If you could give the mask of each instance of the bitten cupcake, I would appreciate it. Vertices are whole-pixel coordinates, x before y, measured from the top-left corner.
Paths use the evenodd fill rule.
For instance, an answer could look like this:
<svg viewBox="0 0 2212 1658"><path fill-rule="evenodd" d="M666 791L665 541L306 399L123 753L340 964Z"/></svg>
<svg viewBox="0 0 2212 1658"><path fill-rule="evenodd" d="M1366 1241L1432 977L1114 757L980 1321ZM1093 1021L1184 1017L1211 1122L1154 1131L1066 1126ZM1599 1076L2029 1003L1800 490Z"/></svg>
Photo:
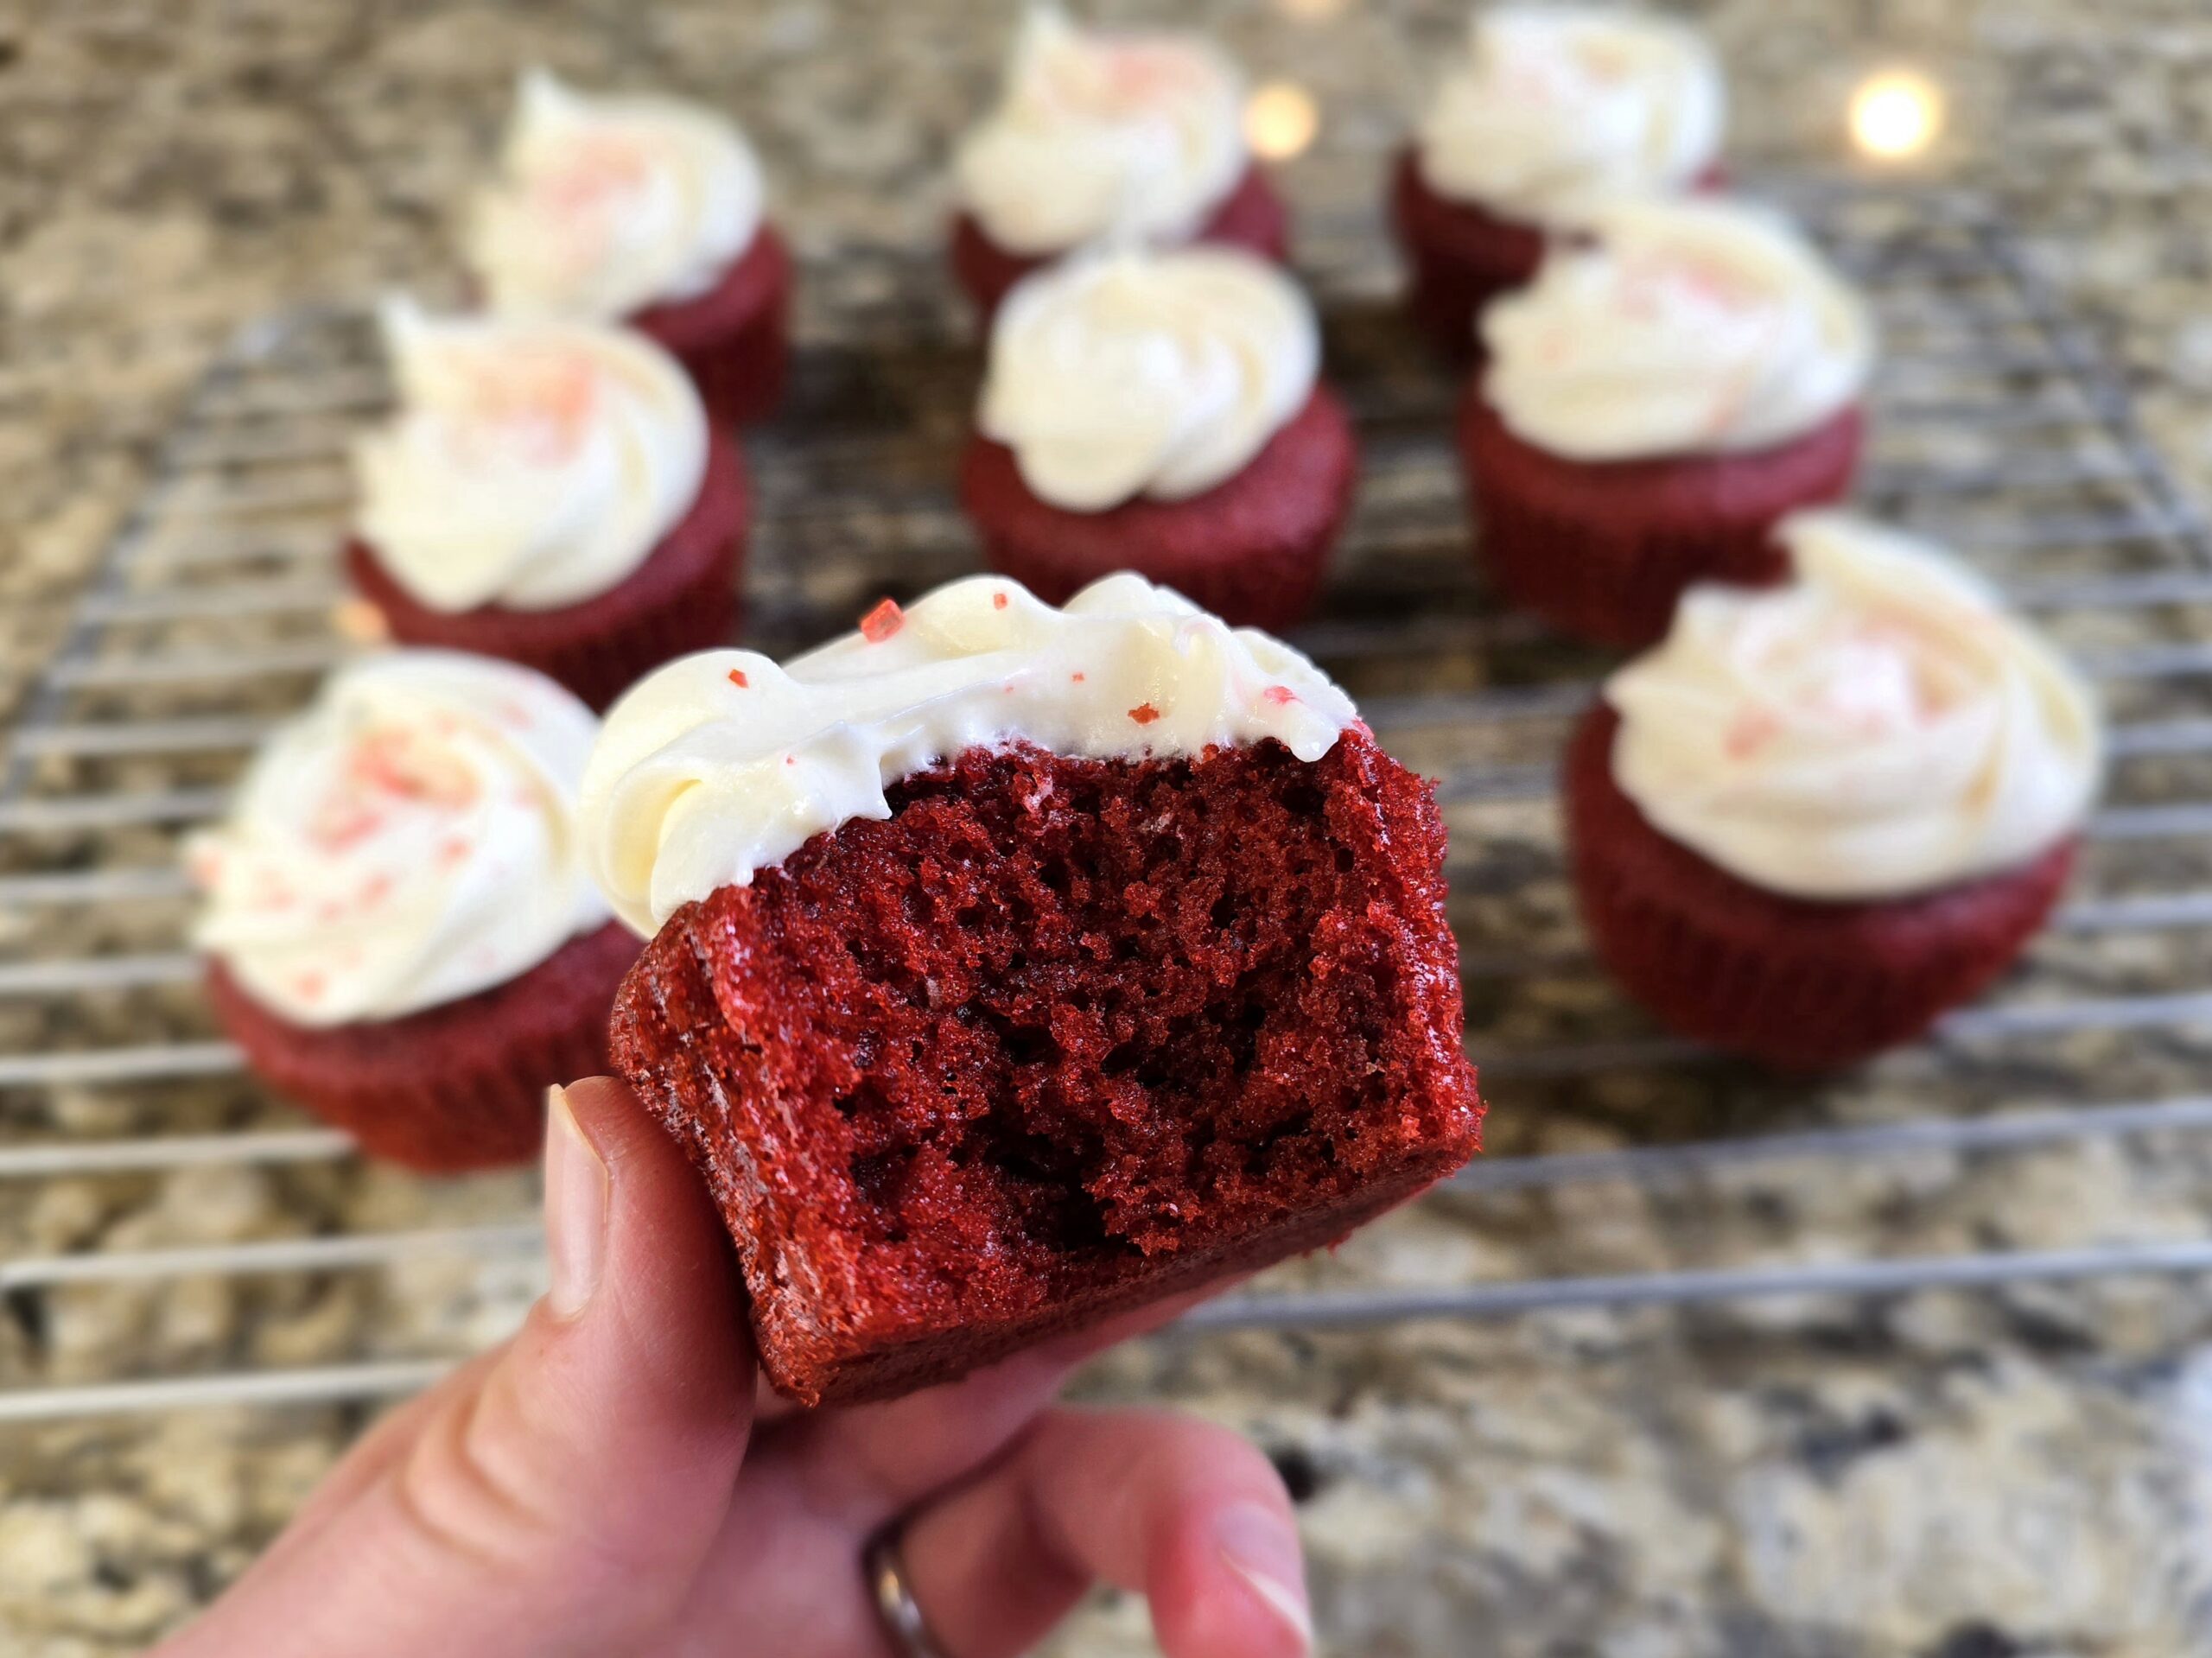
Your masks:
<svg viewBox="0 0 2212 1658"><path fill-rule="evenodd" d="M685 365L718 423L732 425L763 417L779 400L787 367L791 263L781 238L764 217L763 175L753 151L736 126L711 111L662 96L588 97L540 70L524 75L496 181L477 201L466 236L467 258L492 308L504 315L626 323L657 340Z"/></svg>
<svg viewBox="0 0 2212 1658"><path fill-rule="evenodd" d="M1287 226L1283 206L1251 157L1243 136L1242 77L1223 52L1201 36L1179 34L1119 34L1079 29L1054 6L1031 10L1016 38L998 106L963 140L955 161L959 209L953 231L950 260L959 282L987 317L1020 278L1073 251L1104 244L1171 245L1198 240L1234 244L1278 261L1286 256Z"/></svg>
<svg viewBox="0 0 2212 1658"><path fill-rule="evenodd" d="M1680 1032L1789 1068L1839 1066L1914 1036L1999 975L2044 921L2065 880L2101 775L2101 729L2088 691L2074 671L1962 568L1924 543L1840 513L1810 513L1783 526L1795 579L1768 591L1703 585L1687 594L1664 644L1615 674L1572 743L1566 778L1573 872L1592 944L1627 991Z"/></svg>
<svg viewBox="0 0 2212 1658"><path fill-rule="evenodd" d="M478 318L433 319L397 302L384 315L400 408L355 451L359 514L346 562L356 586L380 609L395 639L507 657L550 675L598 708L639 675L668 657L727 641L734 631L748 498L742 462L733 442L711 430L698 395L673 359L640 334L592 324Z"/></svg>
<svg viewBox="0 0 2212 1658"><path fill-rule="evenodd" d="M615 1063L700 1165L738 1247L764 1372L779 1390L810 1402L880 1399L936 1383L1126 1309L1328 1242L1459 1166L1476 1148L1481 1109L1463 1042L1456 949L1443 913L1443 829L1431 787L1381 752L1345 696L1297 652L1123 573L1052 609L1007 579L976 576L870 614L859 631L781 666L748 651L707 653L661 670L613 708L585 777L583 821L594 871L619 914L656 935L622 989L612 1030Z"/></svg>
<svg viewBox="0 0 2212 1658"><path fill-rule="evenodd" d="M1580 228L1590 209L1616 196L1668 194L1688 190L1716 177L1725 119L1725 87L1719 69L1700 35L1677 23L1615 8L1506 8L1475 17L1463 53L1446 69L1414 143L1400 154L1392 179L1391 219L1410 267L1409 301L1417 319L1447 351L1464 355L1474 348L1474 321L1485 303L1535 276L1549 237Z"/></svg>
<svg viewBox="0 0 2212 1658"><path fill-rule="evenodd" d="M1309 609L1352 493L1357 453L1342 404L1319 380L1319 329L1307 300L1281 268L1235 248L1198 247L1088 256L1030 277L1014 289L995 321L976 429L962 464L962 497L991 564L1055 603L1115 569L1135 569L1233 623L1285 630Z"/></svg>
<svg viewBox="0 0 2212 1658"><path fill-rule="evenodd" d="M1840 499L1850 489L1861 446L1861 400L1873 359L1872 325L1860 301L1805 241L1777 216L1746 206L1707 199L1618 203L1592 216L1596 242L1556 249L1531 288L1497 302L1482 320L1491 359L1463 398L1458 438L1480 522L1479 555L1503 595L1567 632L1606 644L1638 646L1664 633L1678 594L1694 580L1754 583L1779 577L1786 563L1770 531L1787 512Z"/></svg>
<svg viewBox="0 0 2212 1658"><path fill-rule="evenodd" d="M503 662L444 651L398 651L372 657L334 673L313 705L272 735L245 775L224 823L194 843L190 866L206 896L194 940L210 959L208 986L217 1016L255 1069L276 1089L353 1135L368 1152L429 1170L454 1170L527 1159L537 1149L546 1086L605 1068L607 1011L639 944L610 914L585 873L573 813L597 721L576 699L543 676Z"/></svg>

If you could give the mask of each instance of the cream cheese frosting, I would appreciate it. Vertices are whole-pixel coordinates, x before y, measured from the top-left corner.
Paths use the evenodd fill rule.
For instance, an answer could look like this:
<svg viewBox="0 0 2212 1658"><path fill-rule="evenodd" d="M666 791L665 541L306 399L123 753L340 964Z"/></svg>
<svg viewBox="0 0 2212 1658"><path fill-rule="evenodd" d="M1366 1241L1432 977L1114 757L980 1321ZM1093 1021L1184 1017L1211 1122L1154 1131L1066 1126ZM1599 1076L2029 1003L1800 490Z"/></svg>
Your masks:
<svg viewBox="0 0 2212 1658"><path fill-rule="evenodd" d="M972 577L938 588L903 612L886 601L860 629L782 665L750 651L716 651L683 658L651 674L612 708L583 778L582 817L590 870L617 915L649 934L680 907L777 864L815 835L853 820L888 818L887 785L969 748L1027 742L1071 758L1182 756L1274 738L1308 763L1324 757L1357 716L1351 702L1305 657L1257 630L1232 628L1174 594L1128 573L1097 581L1057 609L1005 577Z"/></svg>
<svg viewBox="0 0 2212 1658"><path fill-rule="evenodd" d="M1746 205L1708 199L1618 201L1590 216L1594 241L1555 246L1531 286L1491 306L1479 325L1491 357L1483 392L1510 430L1527 441L1568 459L1592 461L1766 449L1806 435L1860 397L1873 363L1874 330L1863 302L1808 243L1777 215Z"/></svg>
<svg viewBox="0 0 2212 1658"><path fill-rule="evenodd" d="M1422 177L1434 192L1522 222L1571 226L1590 209L1612 195L1675 193L1691 186L1717 161L1726 121L1725 85L1719 66L1700 36L1681 24L1630 10L1594 7L1507 7L1472 19L1465 53L1447 69L1420 129L1417 156Z"/></svg>
<svg viewBox="0 0 2212 1658"><path fill-rule="evenodd" d="M1242 79L1228 58L1200 36L1166 33L1121 34L1078 29L1056 6L1031 9L1015 39L998 105L963 141L955 158L956 181L962 204L997 245L1018 255L1054 254L1096 241L1173 243L1190 239L1249 165L1242 126Z"/></svg>
<svg viewBox="0 0 2212 1658"><path fill-rule="evenodd" d="M1234 249L1197 246L1157 252L1124 251L1085 257L1029 277L1014 289L995 318L978 428L1013 450L1024 482L1039 498L1072 511L1100 511L1139 495L1170 501L1198 494L1240 472L1309 399L1318 373L1320 340L1313 309L1294 283L1270 263Z"/></svg>
<svg viewBox="0 0 2212 1658"><path fill-rule="evenodd" d="M656 304L693 298L709 291L750 247L762 223L764 190L758 159L736 126L711 111L673 98L646 95L595 97L578 92L541 69L523 75L497 182L479 199L467 232L467 255L495 311L613 321Z"/></svg>
<svg viewBox="0 0 2212 1658"><path fill-rule="evenodd" d="M248 771L223 823L194 840L188 859L206 899L194 935L255 1000L296 1025L315 1027L395 1019L509 981L548 958L571 937L605 924L609 912L585 874L574 816L575 796L598 723L581 702L544 677L514 664L459 653L410 650L375 655L336 671L312 706L273 734Z"/></svg>
<svg viewBox="0 0 2212 1658"><path fill-rule="evenodd" d="M1699 586L1685 595L1666 640L1611 677L1604 691L1620 719L1611 762L1617 784L1658 829L1747 882L1788 896L1820 900L1872 900L1915 894L2012 867L2042 853L2078 827L2095 797L2101 768L2101 724L2082 677L1961 566L1925 543L1843 512L1797 514L1779 530L1795 561L1795 581L1774 590Z"/></svg>
<svg viewBox="0 0 2212 1658"><path fill-rule="evenodd" d="M397 415L358 444L359 530L382 567L421 604L451 613L487 605L535 611L573 604L609 590L636 569L699 496L707 465L709 426L699 396L675 359L639 334L596 324L476 317L431 319L402 301L386 305L383 323L400 398Z"/></svg>

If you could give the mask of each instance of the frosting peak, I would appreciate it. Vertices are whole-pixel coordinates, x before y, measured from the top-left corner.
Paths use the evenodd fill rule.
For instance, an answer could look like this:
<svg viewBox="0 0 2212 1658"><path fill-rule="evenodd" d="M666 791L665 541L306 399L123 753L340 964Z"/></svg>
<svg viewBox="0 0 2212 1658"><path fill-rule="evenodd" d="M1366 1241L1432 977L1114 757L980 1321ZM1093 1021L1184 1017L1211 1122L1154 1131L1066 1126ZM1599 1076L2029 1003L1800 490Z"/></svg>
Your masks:
<svg viewBox="0 0 2212 1658"><path fill-rule="evenodd" d="M531 611L562 607L607 591L636 569L698 497L708 461L708 421L697 394L675 360L642 335L588 323L428 318L406 302L391 302L382 318L401 403L396 416L356 447L360 530L381 565L423 605L454 613L488 604Z"/></svg>
<svg viewBox="0 0 2212 1658"><path fill-rule="evenodd" d="M1786 519L1779 532L1794 557L1796 581L1777 589L1695 587L1684 597L1666 640L1611 677L1605 695L1621 717L1611 761L1617 783L1656 828L1752 885L1817 901L1904 897L1999 871L2039 854L2079 826L2098 788L2102 739L2091 695L2076 673L1965 569L1924 543L1842 512L1817 511Z"/></svg>
<svg viewBox="0 0 2212 1658"><path fill-rule="evenodd" d="M1027 741L1064 755L1099 759L1185 754L1275 738L1307 762L1321 759L1357 715L1349 699L1304 657L1262 632L1231 628L1172 592L1123 573L1096 581L1057 609L1004 577L971 577L937 589L903 612L886 600L855 632L783 664L743 650L706 652L664 666L632 689L611 710L583 778L582 818L592 875L623 920L649 934L679 908L779 862L817 834L852 820L887 818L887 786L969 747Z"/></svg>
<svg viewBox="0 0 2212 1658"><path fill-rule="evenodd" d="M1492 304L1480 324L1491 358L1483 391L1513 433L1557 454L1592 461L1770 448L1806 435L1847 409L1863 392L1873 357L1873 327L1861 302L1808 243L1777 215L1742 204L1704 199L1622 200L1590 215L1593 242L1554 246L1531 286Z"/></svg>
<svg viewBox="0 0 2212 1658"><path fill-rule="evenodd" d="M1155 253L1126 252L1087 257L1037 274L1019 285L999 312L992 333L988 370L978 417L981 431L1013 449L1025 484L1041 499L1073 511L1103 511L1139 494L1170 501L1201 493L1240 472L1308 400L1319 370L1319 340L1313 310L1294 282L1271 264L1233 249L1198 246Z"/></svg>
<svg viewBox="0 0 2212 1658"><path fill-rule="evenodd" d="M497 184L479 200L467 232L468 255L495 311L613 320L661 302L693 298L709 290L751 245L762 220L763 186L757 157L733 124L698 106L657 96L589 97L535 68L523 75Z"/></svg>
<svg viewBox="0 0 2212 1658"><path fill-rule="evenodd" d="M963 141L954 164L961 201L994 242L1017 255L1055 254L1096 240L1180 242L1193 237L1213 208L1228 195L1246 168L1240 77L1229 60L1202 37L1179 34L1117 34L1077 29L1056 6L1031 9L1014 41L999 105Z"/></svg>
<svg viewBox="0 0 2212 1658"><path fill-rule="evenodd" d="M505 982L547 959L570 937L604 924L608 912L585 876L572 812L597 721L580 702L546 677L512 664L442 651L397 651L371 657L334 673L312 706L275 733L246 772L224 823L194 841L189 861L207 899L194 936L254 998L295 1024L315 1027L394 1019Z"/></svg>
<svg viewBox="0 0 2212 1658"><path fill-rule="evenodd" d="M1672 193L1690 187L1717 160L1725 120L1725 89L1719 68L1699 35L1680 24L1622 9L1506 7L1472 20L1465 54L1450 67L1421 127L1419 160L1423 176L1434 191L1525 222L1568 224L1599 200L1616 194Z"/></svg>

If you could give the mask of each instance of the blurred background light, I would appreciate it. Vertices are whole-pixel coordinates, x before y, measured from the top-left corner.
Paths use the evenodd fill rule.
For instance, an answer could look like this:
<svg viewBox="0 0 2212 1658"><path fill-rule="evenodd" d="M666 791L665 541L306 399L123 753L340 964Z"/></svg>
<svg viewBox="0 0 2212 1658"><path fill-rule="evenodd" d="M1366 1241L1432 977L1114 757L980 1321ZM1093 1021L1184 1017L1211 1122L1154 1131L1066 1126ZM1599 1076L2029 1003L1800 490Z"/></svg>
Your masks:
<svg viewBox="0 0 2212 1658"><path fill-rule="evenodd" d="M331 618L334 631L348 642L364 645L380 645L390 642L389 630L381 612L368 599L349 598L339 600L332 608Z"/></svg>
<svg viewBox="0 0 2212 1658"><path fill-rule="evenodd" d="M1255 88L1247 103L1244 117L1245 134L1252 150L1263 160L1280 161L1297 156L1310 146L1318 132L1319 116L1314 99L1304 88L1288 82L1273 81Z"/></svg>
<svg viewBox="0 0 2212 1658"><path fill-rule="evenodd" d="M1907 160L1925 152L1942 131L1945 104L1942 89L1926 76L1910 71L1888 71L1869 76L1853 91L1849 105L1849 127L1853 145L1862 154L1879 161Z"/></svg>

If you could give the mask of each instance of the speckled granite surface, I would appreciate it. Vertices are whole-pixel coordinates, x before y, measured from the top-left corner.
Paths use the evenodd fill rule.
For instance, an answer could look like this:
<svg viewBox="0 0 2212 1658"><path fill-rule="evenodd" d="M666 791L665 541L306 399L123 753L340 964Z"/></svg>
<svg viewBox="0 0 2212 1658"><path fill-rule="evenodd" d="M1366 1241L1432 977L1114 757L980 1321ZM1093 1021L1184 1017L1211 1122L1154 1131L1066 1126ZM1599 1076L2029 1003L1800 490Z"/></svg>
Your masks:
<svg viewBox="0 0 2212 1658"><path fill-rule="evenodd" d="M2068 1287L1407 1326L1382 1335L1234 1336L1132 1350L1085 1380L1096 1395L1165 1394L1247 1427L1275 1452L1302 1496L1325 1645L1338 1654L2161 1655L2212 1648L2212 1286L2197 1280L2104 1280ZM806 265L804 336L833 346L935 258L944 147L988 83L1001 17L950 0L893 4L440 6L270 0L0 3L0 677L18 687L122 512L194 370L238 321L296 301L451 282L443 231L522 62L691 91L739 111L768 156L783 218ZM1736 77L1739 156L1751 166L1840 167L1843 92L1870 67L1913 61L1950 88L1953 128L1930 169L1993 192L2049 276L2126 372L2155 441L2200 502L2212 485L2212 18L2196 0L1719 0L1705 9ZM2212 1208L2212 1134L2107 1139L1985 1156L1772 1163L1719 1177L1439 1197L1274 1284L1392 1284L2202 1236ZM359 1424L359 1410L288 1410L0 1430L0 1649L60 1658L130 1651L212 1593L264 1541ZM0 1322L0 1381L10 1386L459 1349L497 1335L532 1292L533 1263L437 1259L386 1272L11 1295ZM2191 1027L1916 1050L1817 1089L1735 1073L1493 1076L1500 1149L1568 1151L1654 1138L1883 1121L1946 1109L2168 1096L2202 1084L2212 1035ZM528 1199L522 1177L431 1186L349 1164L0 1185L0 1255L167 1245L509 1216ZM1284 174L1293 200L1338 223L1367 196L1451 7L1218 0L1205 9L1256 72L1310 87L1324 112L1319 143ZM1458 809L1459 924L1470 950L1550 943L1567 927L1542 804L1507 799ZM1644 1033L1586 970L1475 987L1478 1057ZM2202 986L2212 943L2170 932L2053 937L2008 999ZM67 1089L0 1106L11 1133L182 1131L268 1115L240 1089L145 1103L111 1090ZM2164 843L2092 860L2097 897L2212 882L2203 848ZM1061 1641L1068 1655L1146 1651L1139 1608L1098 1605ZM2203 762L2178 759L2129 771L2131 804L2212 795ZM1387 286L1388 258L1345 254L1341 235L1302 247L1352 297ZM87 1015L110 1041L149 1016L189 1028L197 1011L184 989ZM2207 713L2187 684L2127 690L2124 714L2178 719ZM99 941L120 950L175 933L156 905ZM10 956L37 954L34 918L0 918ZM39 1039L30 1013L0 1005L10 1049ZM2088 617L2062 628L2084 649L2115 642Z"/></svg>

